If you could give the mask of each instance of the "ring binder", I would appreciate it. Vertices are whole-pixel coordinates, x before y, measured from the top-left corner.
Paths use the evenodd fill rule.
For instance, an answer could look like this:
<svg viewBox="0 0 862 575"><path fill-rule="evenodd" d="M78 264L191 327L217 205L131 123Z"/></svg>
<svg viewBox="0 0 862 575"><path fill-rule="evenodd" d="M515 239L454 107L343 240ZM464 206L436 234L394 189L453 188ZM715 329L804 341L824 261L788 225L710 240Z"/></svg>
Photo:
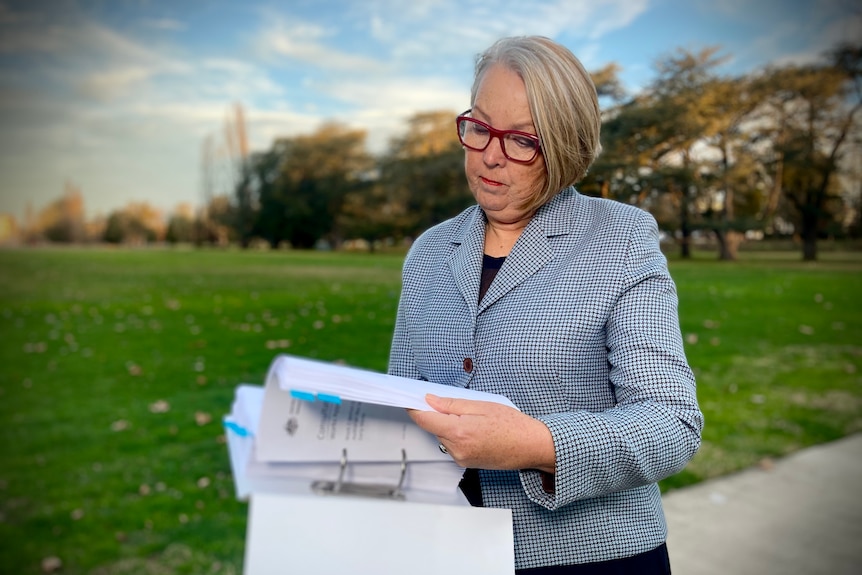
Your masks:
<svg viewBox="0 0 862 575"><path fill-rule="evenodd" d="M402 490L405 479L407 467L406 449L402 449L401 471L399 480L397 485L371 484L364 484L344 481L344 475L348 464L346 447L342 452L339 474L337 481L317 480L311 483L311 490L318 495L340 495L364 497L405 501L405 496Z"/></svg>

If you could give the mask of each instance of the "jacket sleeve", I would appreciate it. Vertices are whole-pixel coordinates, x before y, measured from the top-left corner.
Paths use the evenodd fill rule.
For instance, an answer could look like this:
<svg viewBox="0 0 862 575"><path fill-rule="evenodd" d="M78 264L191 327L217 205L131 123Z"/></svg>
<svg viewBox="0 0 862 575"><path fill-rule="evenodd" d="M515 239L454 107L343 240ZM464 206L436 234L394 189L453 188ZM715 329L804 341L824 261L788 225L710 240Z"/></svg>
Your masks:
<svg viewBox="0 0 862 575"><path fill-rule="evenodd" d="M539 416L550 429L556 449L555 492L550 494L543 490L539 471L527 470L520 471L521 482L529 498L548 509L555 509L574 501L608 494L656 482L681 470L698 449L704 421L697 402L694 376L686 360L679 326L677 291L659 247L657 226L653 217L644 212L631 229L624 261L620 290L606 322L606 345L610 381L617 403L608 410L598 412L580 411Z"/></svg>
<svg viewBox="0 0 862 575"><path fill-rule="evenodd" d="M402 377L414 379L424 379L419 371L413 350L409 340L409 335L406 318L407 299L402 296L399 301L388 364L388 373Z"/></svg>

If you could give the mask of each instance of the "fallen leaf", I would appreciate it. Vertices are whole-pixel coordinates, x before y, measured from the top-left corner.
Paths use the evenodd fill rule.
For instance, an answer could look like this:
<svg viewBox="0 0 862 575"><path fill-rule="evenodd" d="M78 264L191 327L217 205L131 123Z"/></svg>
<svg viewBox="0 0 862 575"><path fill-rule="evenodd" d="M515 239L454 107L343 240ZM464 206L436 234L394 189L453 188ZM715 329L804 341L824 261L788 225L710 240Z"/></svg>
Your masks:
<svg viewBox="0 0 862 575"><path fill-rule="evenodd" d="M159 400L149 405L149 410L153 413L164 413L170 410L170 406L168 402L164 400Z"/></svg>
<svg viewBox="0 0 862 575"><path fill-rule="evenodd" d="M127 429L131 426L128 421L121 419L120 420L114 421L111 425L111 430L115 432L123 431Z"/></svg>
<svg viewBox="0 0 862 575"><path fill-rule="evenodd" d="M53 573L59 571L62 567L62 563L61 559L55 556L50 556L42 559L41 564L41 568L44 573Z"/></svg>

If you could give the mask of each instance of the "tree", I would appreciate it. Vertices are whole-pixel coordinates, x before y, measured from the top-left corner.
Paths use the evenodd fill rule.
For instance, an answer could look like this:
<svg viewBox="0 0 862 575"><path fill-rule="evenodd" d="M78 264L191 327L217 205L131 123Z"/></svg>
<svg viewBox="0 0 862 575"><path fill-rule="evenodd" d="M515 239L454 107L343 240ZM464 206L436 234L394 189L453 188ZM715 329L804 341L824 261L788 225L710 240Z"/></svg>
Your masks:
<svg viewBox="0 0 862 575"><path fill-rule="evenodd" d="M340 214L337 216L339 228L347 239L361 239L368 243L369 248L373 251L377 242L386 238L396 238L404 235L404 223L408 220L403 203L392 201L386 189L379 181L369 180L346 195Z"/></svg>
<svg viewBox="0 0 862 575"><path fill-rule="evenodd" d="M103 238L107 243L139 245L154 242L164 236L164 226L160 212L145 202L131 202L126 207L109 214L106 224Z"/></svg>
<svg viewBox="0 0 862 575"><path fill-rule="evenodd" d="M705 196L704 178L710 171L703 169L702 158L696 149L709 134L710 124L710 111L703 106L705 87L716 79L713 69L727 58L717 56L718 47L708 47L695 54L679 48L674 55L664 58L657 63L659 76L650 89L654 102L654 111L659 127L656 134L653 159L658 165L657 173L664 174L666 187L678 206L681 255L685 258L690 256L691 233L695 228L698 215L710 209L712 199Z"/></svg>
<svg viewBox="0 0 862 575"><path fill-rule="evenodd" d="M804 261L817 260L817 241L836 217L842 205L837 175L846 153L858 152L858 148L852 144L852 135L859 130L859 111L862 106L862 47L843 45L830 52L826 62L804 66L790 66L768 70L762 80L771 93L763 112L772 146L775 187L770 208L777 209L780 198L788 203L802 241Z"/></svg>
<svg viewBox="0 0 862 575"><path fill-rule="evenodd" d="M236 189L237 218L242 221L252 220L251 231L241 230L239 235L247 243L249 236L262 237L274 247L285 241L298 248L312 248L320 239L327 239L331 245L338 245L343 236L337 218L348 194L363 184L373 164L365 147L366 133L361 130L352 130L335 123L326 123L313 134L276 140L270 151L255 155L244 171Z"/></svg>
<svg viewBox="0 0 862 575"><path fill-rule="evenodd" d="M704 87L716 77L711 70L723 60L715 55L719 49L712 47L695 54L681 50L657 62L658 77L645 91L607 111L603 127L603 152L593 167L589 178L582 184L582 188L598 191L601 195L636 204L646 209L661 205L662 217L657 219L664 229L675 233L680 243L682 257L689 257L691 236L702 213L707 210L705 178L709 171L704 169L704 159L697 151L709 129L709 114L703 107ZM672 207L677 215L670 219L668 209Z"/></svg>
<svg viewBox="0 0 862 575"><path fill-rule="evenodd" d="M84 200L79 188L72 183L67 182L62 196L39 211L34 220L30 223L26 232L30 239L43 238L52 242L65 243L78 243L86 240L86 232L84 206Z"/></svg>
<svg viewBox="0 0 862 575"><path fill-rule="evenodd" d="M719 247L719 260L737 260L737 249L747 230L760 226L756 217L762 204L762 191L764 187L764 176L751 152L753 140L744 128L753 111L762 103L762 96L748 77L733 78L712 78L703 85L699 106L704 118L704 131L702 143L718 157L709 173L712 177L711 191L713 199L705 213L706 220L703 224L714 231Z"/></svg>
<svg viewBox="0 0 862 575"><path fill-rule="evenodd" d="M393 213L399 217L400 232L407 236L414 236L431 226L455 215L473 203L473 197L468 188L464 174L464 153L458 139L454 121L457 114L450 111L419 112L409 119L404 134L392 140L388 152L380 162L380 184L385 190L384 197Z"/></svg>
<svg viewBox="0 0 862 575"><path fill-rule="evenodd" d="M188 204L180 204L171 215L168 221L165 237L166 241L171 244L182 243L191 243L195 241L195 220L192 207Z"/></svg>
<svg viewBox="0 0 862 575"><path fill-rule="evenodd" d="M626 92L619 78L621 68L616 62L611 62L602 68L592 72L590 74L597 91L599 98L606 97L616 102L622 101L626 96Z"/></svg>
<svg viewBox="0 0 862 575"><path fill-rule="evenodd" d="M614 148L609 152L608 145L609 141L615 144L620 141L619 137L608 138L608 121L618 120L624 107L623 101L626 96L626 92L619 78L620 66L613 62L604 67L590 73L601 104L602 98L609 99L613 102L610 109L603 112L602 140L603 147L590 170L578 185L579 191L584 194L607 198L611 197L610 188L615 175L619 179L623 148ZM615 127L620 127L618 121Z"/></svg>
<svg viewBox="0 0 862 575"><path fill-rule="evenodd" d="M236 195L239 201L239 188L247 183L249 159L250 155L244 109L239 102L233 104L224 119L222 144L218 145L213 135L207 135L203 141L201 151L201 176L202 206L194 224L196 243L217 243L222 244L228 241L228 229L239 229L238 222L229 201L230 195ZM244 243L248 240L240 233L236 233ZM212 209L220 210L220 216L210 212ZM226 223L225 218L232 220ZM223 198L228 198L227 204Z"/></svg>
<svg viewBox="0 0 862 575"><path fill-rule="evenodd" d="M263 213L261 207L261 199L271 198L274 194L274 189L278 176L281 158L276 144L272 148L264 152L252 153L243 164L241 175L235 190L234 215L232 226L239 240L241 247L247 248L263 227L262 218L278 214Z"/></svg>

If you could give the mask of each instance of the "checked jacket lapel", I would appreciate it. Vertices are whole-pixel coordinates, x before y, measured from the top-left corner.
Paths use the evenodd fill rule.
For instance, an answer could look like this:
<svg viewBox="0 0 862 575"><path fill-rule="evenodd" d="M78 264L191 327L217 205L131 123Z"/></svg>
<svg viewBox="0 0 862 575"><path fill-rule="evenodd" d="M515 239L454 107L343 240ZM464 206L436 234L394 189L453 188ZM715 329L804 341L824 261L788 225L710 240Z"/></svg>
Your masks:
<svg viewBox="0 0 862 575"><path fill-rule="evenodd" d="M446 261L453 276L454 281L473 317L477 316L478 298L482 265L482 256L484 249L484 216L478 208L473 215L459 231L453 235L452 242L457 245Z"/></svg>
<svg viewBox="0 0 862 575"><path fill-rule="evenodd" d="M547 265L553 259L553 252L547 236L538 221L534 218L524 230L478 306L478 314L482 312L510 291Z"/></svg>
<svg viewBox="0 0 862 575"><path fill-rule="evenodd" d="M540 208L522 233L481 302L477 302L479 290L485 234L485 218L480 209L476 209L471 217L465 221L460 229L455 231L452 236L453 250L447 261L457 287L474 317L550 263L555 255L549 238L574 232L577 211L580 205L579 197L572 187L560 193L546 205ZM570 207L561 213L553 208L556 203L567 203Z"/></svg>

